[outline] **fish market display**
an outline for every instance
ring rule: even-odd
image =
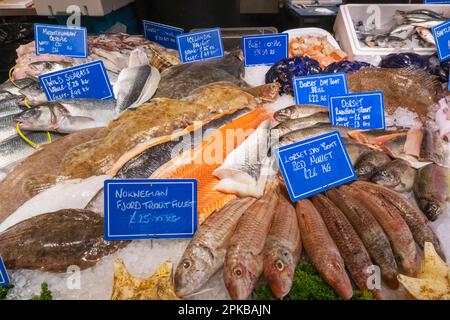
[[[231,238],[225,257],[224,270],[224,281],[231,298],[237,300],[247,299],[250,295],[259,277],[263,272],[263,252],[266,239],[270,229],[275,210],[279,197],[278,185],[273,181],[269,181],[266,192],[263,196],[250,206],[239,221],[235,231]]]
[[[326,67],[332,63],[338,62],[342,60],[347,56],[345,52],[333,46],[328,40],[327,35],[321,36],[311,35],[299,37],[289,39],[289,57],[300,56],[306,56],[314,59],[319,62],[322,67]]]
[[[37,216],[19,223],[0,234],[0,249],[4,262],[8,269],[35,269],[43,271],[66,272],[69,266],[76,265],[83,269],[93,266],[104,256],[114,252],[124,246],[127,242],[121,241],[104,241],[104,223],[102,217],[92,212],[84,210],[62,210]]]
[[[404,160],[400,159],[396,159],[380,167],[375,174],[370,180],[382,186],[387,187],[395,191],[402,192],[409,192],[412,188],[415,180],[416,174],[416,170],[410,166],[408,162]]]
[[[450,199],[450,169],[436,164],[430,164],[418,170],[417,177],[414,184],[413,191],[419,207],[431,221],[435,220],[442,214],[446,213]]]
[[[176,293],[182,297],[190,294],[200,289],[223,265],[227,246],[239,220],[244,213],[256,200],[250,198],[231,200],[225,207],[211,215],[199,228],[191,241],[185,251],[176,270],[175,277],[175,281]]]
[[[325,224],[317,210],[309,200],[302,200],[297,202],[296,209],[297,216],[304,249],[312,263],[324,279],[336,292],[342,299],[350,299],[353,294],[352,286],[349,278],[346,272],[343,259],[336,245],[330,235]]]
[[[380,30],[373,27],[365,26],[362,21],[355,22],[355,29],[360,41],[370,47],[391,48],[411,48],[435,46],[435,42],[431,29],[447,20],[447,18],[436,12],[426,9],[419,9],[417,10],[405,11],[397,10],[392,18],[392,22],[383,26]]]
[[[292,286],[295,269],[300,259],[302,247],[301,238],[295,209],[291,203],[282,195],[280,195],[273,219],[271,227],[266,239],[263,255],[264,255],[264,277],[268,282],[272,292],[279,300],[288,294]]]
[[[18,165],[14,169],[4,180],[0,182],[0,223],[25,202],[37,194],[53,185],[57,180],[60,175],[62,160],[70,149],[94,138],[96,135],[101,133],[102,129],[87,129],[67,136],[44,146],[39,150],[30,156],[23,162]],[[18,150],[16,145],[12,145],[10,149]],[[5,148],[5,153],[9,152],[7,144]],[[25,141],[19,140],[19,142],[28,145]],[[0,151],[2,147],[0,144]]]

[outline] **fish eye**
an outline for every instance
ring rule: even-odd
[[[284,257],[288,257],[288,255],[289,255],[287,251],[283,251],[282,253]]]
[[[237,268],[234,268],[233,272],[236,276],[240,277],[242,275],[242,271],[239,267],[235,267]]]
[[[275,263],[276,268],[280,271],[282,271],[284,268],[284,264],[281,260],[277,260]]]
[[[191,264],[190,261],[186,260],[184,260],[182,266],[183,264],[183,268],[187,269],[190,268]]]

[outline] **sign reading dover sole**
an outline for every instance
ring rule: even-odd
[[[63,99],[83,98],[104,99],[110,99],[115,97],[105,68],[103,63],[101,60],[92,62],[61,70],[44,74],[38,77],[39,81],[45,92],[48,100],[51,101]]]
[[[88,54],[88,49],[87,32],[86,28],[78,27],[68,27],[55,25],[39,24],[34,24],[35,38],[35,45],[36,55],[49,54],[61,55],[78,58],[87,58]]]
[[[260,65],[271,65],[283,59],[288,57],[288,34],[277,34],[273,35],[268,35],[246,36],[242,37],[243,43],[244,63],[246,67]]]
[[[197,61],[207,60],[216,58],[220,58],[224,56],[223,46],[221,37],[220,28],[213,29],[204,31],[188,33],[177,36],[177,41],[180,58],[183,63],[189,63]]]
[[[7,273],[6,270],[5,266],[1,257],[0,255],[0,286],[5,286],[9,285],[10,281]]]
[[[104,185],[105,195],[105,240],[118,240],[164,238],[191,238],[197,230],[197,181],[192,179],[150,179],[146,180],[106,180]]]
[[[154,22],[143,20],[143,24],[144,34],[145,38],[160,44],[168,48],[177,49],[177,44],[176,37],[179,35],[184,33],[183,29]]]
[[[347,79],[345,73],[337,73],[333,74],[316,76],[294,77],[294,89],[296,101],[297,104],[311,104],[320,105],[328,107],[329,105],[329,97],[339,95],[348,94],[348,88]]]
[[[319,136],[286,146],[279,148],[276,152],[278,163],[291,198],[293,202],[300,200],[356,179],[356,174],[339,132],[335,131],[330,133]]]

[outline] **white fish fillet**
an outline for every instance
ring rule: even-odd
[[[241,145],[231,152],[222,165],[212,173],[221,180],[214,189],[221,192],[236,194],[241,197],[250,196],[259,198],[263,193],[267,176],[262,172],[263,164],[267,164],[267,154],[269,146],[268,142],[269,136],[271,120],[266,120],[258,127],[256,131],[247,138]]]
[[[52,212],[63,209],[83,209],[91,199],[103,186],[104,180],[108,178],[108,176],[104,175],[102,176],[95,176],[82,180],[78,179],[65,181],[57,184],[51,188],[44,191],[38,194],[34,197],[26,202],[0,224],[0,233],[20,222],[45,213]]]

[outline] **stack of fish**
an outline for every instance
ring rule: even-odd
[[[432,28],[446,21],[448,19],[440,14],[428,9],[419,9],[410,11],[403,11],[397,10],[393,18],[393,26],[387,31],[380,30],[370,26],[365,26],[362,21],[355,22],[355,29],[360,41],[364,42],[368,47],[391,48],[403,48],[426,47],[435,46],[435,41],[431,31]]]

